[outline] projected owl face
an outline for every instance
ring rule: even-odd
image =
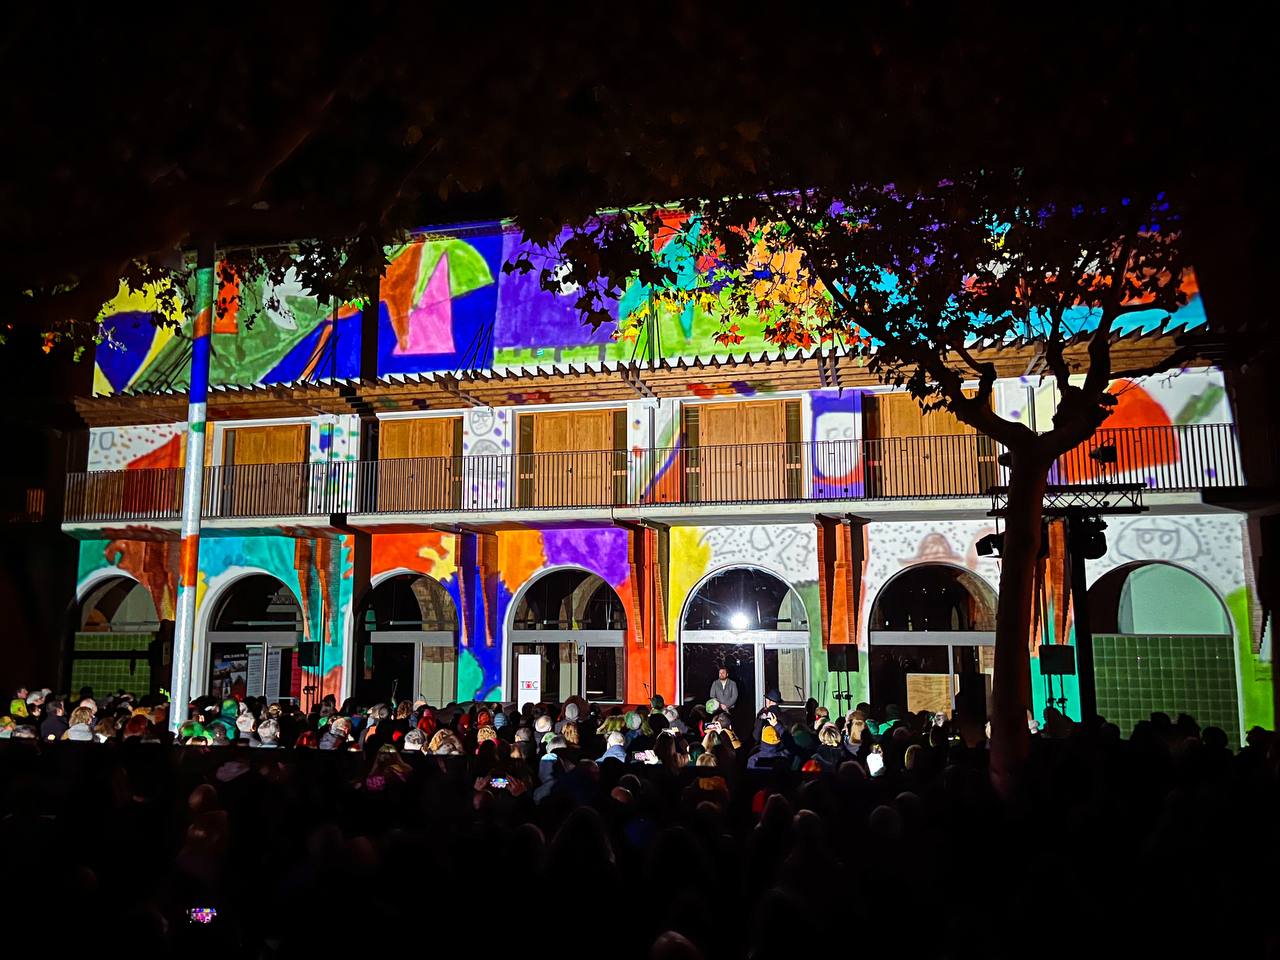
[[[1195,531],[1189,526],[1170,520],[1151,518],[1130,523],[1120,531],[1115,540],[1114,551],[1125,559],[1138,560],[1186,561],[1195,558],[1201,553],[1202,547]]]

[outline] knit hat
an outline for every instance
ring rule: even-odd
[[[780,742],[780,738],[776,729],[772,726],[764,726],[761,737],[764,744],[775,745]]]

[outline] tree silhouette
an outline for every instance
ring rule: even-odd
[[[1089,439],[1108,417],[1116,399],[1107,389],[1113,380],[1154,374],[1184,364],[1197,354],[1191,341],[1176,345],[1143,369],[1115,369],[1111,346],[1131,314],[1178,310],[1196,290],[1179,214],[1163,191],[1144,189],[1103,202],[1038,201],[1020,177],[985,172],[914,189],[891,185],[771,191],[689,203],[684,210],[630,210],[590,219],[562,241],[540,275],[548,290],[576,284],[583,317],[597,323],[633,276],[650,286],[656,301],[681,311],[691,304],[720,320],[719,341],[734,344],[746,319],[762,325],[768,340],[784,348],[827,343],[862,354],[881,381],[908,390],[926,410],[942,408],[1008,449],[1009,489],[997,625],[992,717],[992,774],[1001,789],[1011,789],[1029,745],[1025,714],[1030,688],[1028,649],[1044,496],[1050,469],[1058,457]],[[991,399],[998,369],[976,346],[1015,340],[1033,343],[1060,395],[1050,429],[1040,433],[996,413]],[[685,257],[673,259],[669,245],[680,244]],[[526,260],[511,269],[532,269]]]

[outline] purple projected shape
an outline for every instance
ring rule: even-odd
[[[397,355],[438,354],[455,352],[452,331],[452,305],[448,259],[448,253],[443,253],[440,258],[420,299],[409,311],[408,335],[404,345],[397,344],[393,352]]]
[[[569,529],[542,531],[544,552],[548,565],[568,565],[579,566],[598,573],[612,586],[617,587],[626,581],[629,571],[627,552],[627,531],[617,529]]]
[[[567,347],[610,343],[615,327],[614,323],[607,323],[596,329],[584,324],[575,304],[575,295],[567,292],[559,295],[541,289],[539,273],[549,254],[541,248],[523,245],[517,235],[509,233],[503,237],[503,258],[505,263],[527,249],[535,269],[527,273],[517,271],[500,274],[496,320],[494,326],[494,349],[512,348]],[[608,309],[616,315],[617,302],[611,302]]]

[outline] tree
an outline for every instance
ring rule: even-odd
[[[0,202],[7,244],[0,266],[0,333],[24,328],[85,343],[96,337],[96,313],[125,275],[133,286],[161,278],[205,235],[233,254],[243,274],[285,266],[294,241],[309,237],[313,248],[297,269],[304,286],[323,299],[366,297],[383,264],[383,249],[413,226],[510,216],[539,240],[603,207],[753,191],[769,177],[790,185],[865,182],[929,183],[958,169],[1022,169],[1069,197],[1147,176],[1171,187],[1204,183],[1203,210],[1217,212],[1224,176],[1250,184],[1240,208],[1250,213],[1252,184],[1267,182],[1273,165],[1260,146],[1268,141],[1267,32],[1246,31],[1214,10],[1188,6],[1154,19],[1143,9],[1073,9],[1073,23],[1090,24],[1088,57],[1080,56],[1079,33],[995,3],[950,7],[904,3],[824,9],[821,16],[785,18],[785,43],[775,8],[746,6],[729,17],[713,7],[686,5],[673,15],[602,7],[552,15],[538,6],[514,6],[482,26],[469,6],[376,3],[335,7],[283,2],[255,8],[250,16],[214,18],[192,5],[140,22],[106,7],[70,16],[56,5],[23,10],[0,27],[0,124],[13,135]],[[1227,77],[1248,95],[1210,96]]]
[[[943,181],[926,189],[861,184],[842,189],[789,189],[692,202],[682,210],[632,210],[595,218],[568,235],[542,270],[543,286],[557,290],[567,281],[580,287],[579,307],[587,321],[598,323],[626,283],[635,276],[673,309],[702,308],[720,319],[719,340],[732,345],[745,318],[763,324],[767,338],[784,347],[837,343],[865,355],[880,380],[907,389],[927,410],[942,408],[1006,448],[1009,454],[1009,498],[997,619],[992,721],[992,774],[1000,789],[1011,789],[1029,745],[1025,711],[1030,688],[1028,649],[1043,501],[1049,470],[1058,457],[1089,439],[1107,418],[1116,399],[1107,389],[1113,379],[1147,375],[1182,365],[1196,353],[1191,345],[1178,346],[1146,369],[1118,370],[1112,365],[1111,344],[1130,314],[1155,310],[1170,314],[1186,303],[1195,286],[1179,216],[1164,193],[1150,190],[1077,204],[1037,200],[1020,177],[987,172]],[[1050,430],[1041,433],[997,415],[991,402],[998,368],[973,349],[977,341],[1033,340],[1061,397]],[[1083,355],[1071,345],[1082,337],[1089,344]]]

